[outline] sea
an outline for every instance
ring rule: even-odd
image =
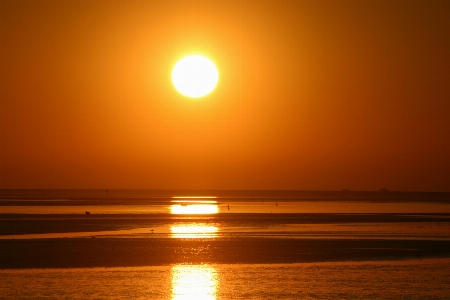
[[[370,299],[450,299],[450,193],[390,192],[384,189],[376,192],[348,191],[227,191],[91,190],[0,190],[0,299]]]

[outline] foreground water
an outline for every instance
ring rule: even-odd
[[[447,299],[450,294],[450,200],[447,194],[319,193],[249,194],[241,195],[209,196],[205,192],[201,197],[181,196],[127,195],[105,191],[107,198],[100,193],[73,191],[67,194],[16,191],[0,198],[0,299],[344,299]]]
[[[0,270],[0,294],[3,299],[200,299],[316,299],[448,299],[450,292],[450,259],[426,259],[422,260],[362,262],[333,262],[298,264],[243,264],[237,265],[221,264],[185,265],[181,264],[158,267],[64,269],[46,269]]]

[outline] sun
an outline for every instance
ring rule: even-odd
[[[172,83],[179,92],[184,95],[191,98],[197,98],[205,96],[214,90],[218,82],[219,75],[216,67],[213,62],[204,56],[196,55],[191,55],[183,58],[177,62],[172,71]]]

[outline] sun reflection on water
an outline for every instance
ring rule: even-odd
[[[175,204],[171,205],[170,210],[171,210],[171,214],[214,214],[218,213],[218,205],[214,204],[191,204],[183,203],[181,204]]]
[[[171,237],[174,238],[212,238],[217,237],[218,228],[215,226],[210,226],[205,224],[197,223],[189,224],[177,225],[171,226]]]
[[[218,284],[218,276],[215,268],[209,265],[174,265],[171,270],[172,290],[172,300],[194,299],[199,300],[211,300],[216,299],[216,292]]]
[[[174,203],[170,206],[170,210],[172,214],[215,214],[219,212],[218,204],[216,200],[218,198],[214,196],[174,196],[171,202]]]
[[[172,199],[217,199],[217,196],[173,196]]]

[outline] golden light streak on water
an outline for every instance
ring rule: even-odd
[[[171,237],[174,238],[212,238],[217,237],[218,227],[214,226],[209,226],[205,224],[200,224],[196,224],[180,225],[171,226]]]
[[[217,197],[215,196],[176,196],[172,197],[172,199],[217,199]]]
[[[216,292],[218,285],[218,276],[215,268],[209,265],[174,265],[171,270],[172,292],[172,300],[196,299],[197,300],[216,300]]]
[[[217,214],[219,210],[218,205],[214,204],[174,204],[170,206],[171,214]]]

